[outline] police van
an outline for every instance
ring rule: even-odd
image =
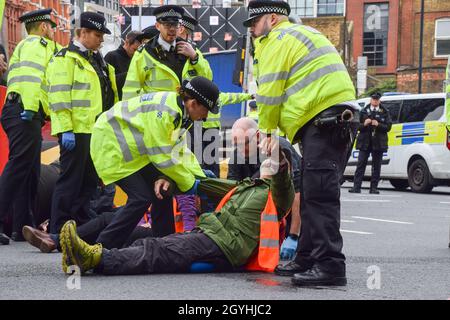
[[[389,180],[396,189],[403,190],[409,187],[415,192],[426,193],[431,191],[435,185],[450,185],[450,134],[446,128],[445,93],[434,93],[432,94],[411,94],[383,96],[381,100],[382,104],[390,113],[393,125],[391,130],[388,134],[388,150],[383,156],[381,171],[381,179]],[[345,179],[352,180],[355,172],[358,158],[358,150],[353,149],[344,174]],[[365,174],[365,179],[370,179],[371,173],[371,159],[369,159]],[[370,98],[365,98],[357,101],[362,109],[370,102]]]

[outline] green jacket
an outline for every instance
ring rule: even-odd
[[[88,60],[77,52],[72,51],[68,48],[62,48],[49,63],[46,74],[49,106],[52,125],[52,134],[56,135],[63,132],[72,131],[75,133],[91,133],[97,117],[103,110],[102,91],[100,80],[94,68]],[[108,75],[111,82],[115,102],[118,101],[117,87],[116,85],[114,68],[108,64]]]
[[[15,92],[21,95],[22,102],[25,110],[38,111],[41,104],[48,115],[48,110],[45,86],[45,73],[48,64],[53,55],[57,53],[61,46],[54,41],[35,35],[29,35],[18,44],[10,60],[7,84],[7,93]]]
[[[322,111],[334,105],[355,99],[355,90],[347,70],[337,50],[325,36],[311,27],[293,24],[289,22],[282,22],[273,29],[268,35],[260,37],[255,40],[254,72],[258,87],[256,98],[259,111],[259,126],[262,132],[274,132],[278,127],[287,134],[288,139],[293,143],[299,142],[293,139],[300,128]]]
[[[101,114],[94,126],[91,139],[91,156],[97,172],[105,184],[109,184],[124,178],[136,172],[145,166],[151,163],[162,173],[174,181],[183,193],[194,186],[195,176],[205,177],[195,156],[187,148],[185,136],[186,130],[182,128],[184,106],[177,92],[157,92],[143,95],[129,100],[125,100],[116,104],[109,110]]]
[[[248,178],[239,183],[234,181],[215,179],[205,179],[200,181],[199,190],[204,193],[210,198],[217,201],[224,196],[230,190],[237,185],[237,188],[230,199],[218,213],[213,212],[202,214],[198,221],[198,227],[218,245],[233,266],[237,267],[245,265],[257,247],[259,242],[260,228],[260,220],[261,214],[265,207],[268,195],[270,189],[277,209],[278,218],[281,219],[288,211],[292,205],[294,194],[294,189],[287,166],[283,169],[280,169],[278,173],[270,179],[258,179],[252,180]]]
[[[446,73],[446,110],[447,124],[447,128],[450,132],[450,59],[449,57]]]

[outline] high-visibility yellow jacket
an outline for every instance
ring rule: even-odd
[[[259,111],[257,110],[253,111],[250,111],[247,116],[252,119],[256,121],[257,122],[258,122],[259,116]]]
[[[97,120],[92,133],[91,142],[91,156],[98,174],[105,184],[109,184],[131,175],[150,163],[177,184],[179,190],[184,192],[192,188],[195,181],[195,176],[204,177],[202,170],[194,154],[188,150],[185,137],[186,129],[181,128],[184,108],[178,94],[174,92],[158,92],[144,95],[117,103],[114,107],[102,114]]]
[[[49,105],[53,135],[69,131],[76,133],[91,133],[97,116],[102,112],[102,91],[99,78],[94,68],[86,58],[74,51],[64,48],[58,52],[49,64],[46,75]],[[118,101],[117,87],[116,85],[114,68],[108,64],[108,72],[114,94],[114,101]]]
[[[147,48],[150,44],[146,46],[141,46],[134,54],[129,67],[126,80],[123,89],[123,101],[146,93],[168,91],[176,91],[181,85],[180,81],[176,73],[166,65],[149,53],[148,51],[153,49]],[[185,63],[182,73],[182,79],[190,79],[196,76],[202,76],[212,80],[212,72],[208,62],[203,56],[200,51],[196,49],[198,56],[198,61],[193,65],[189,58]]]
[[[48,113],[46,100],[45,79],[45,71],[50,60],[59,50],[62,47],[54,41],[35,35],[29,35],[18,44],[10,60],[8,77],[7,82],[7,93],[14,92],[20,94],[24,109],[37,112],[41,104],[47,114]]]
[[[447,123],[447,127],[450,132],[450,59],[449,57],[446,73],[446,109]]]
[[[231,92],[227,93],[221,92],[219,95],[219,104],[221,108],[226,105],[240,103],[252,99],[252,95],[247,93],[239,93]],[[221,126],[220,120],[221,116],[221,113],[215,114],[208,112],[207,120],[203,122],[203,128],[207,129],[212,128],[220,128]]]
[[[278,127],[287,134],[288,139],[295,144],[294,137],[299,129],[320,112],[334,105],[355,99],[355,89],[343,61],[333,45],[325,36],[311,27],[293,24],[287,21],[279,24],[267,35],[259,37],[255,41],[254,71],[258,86],[256,100],[259,110],[259,126],[262,132],[274,132]]]

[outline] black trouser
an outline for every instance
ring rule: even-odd
[[[207,262],[212,263],[217,271],[231,270],[231,266],[223,253],[217,245],[209,237],[202,233],[195,230],[190,233],[180,233],[174,234],[161,238],[147,238],[138,240],[130,247],[122,249],[103,250],[102,262],[96,271],[104,274],[113,275],[147,274],[150,273],[183,273],[188,272],[193,262]]]
[[[62,135],[59,135],[60,157],[60,174],[55,186],[52,201],[52,206],[50,224],[50,233],[55,234],[59,234],[62,227],[67,220],[74,220],[80,226],[90,220],[90,198],[94,195],[99,179],[95,170],[90,154],[90,143],[91,135],[78,133],[74,135],[76,141],[74,150],[69,151],[62,146]]]
[[[174,220],[172,208],[172,198],[168,197],[162,200],[157,199],[154,192],[154,183],[162,174],[151,163],[133,174],[116,182],[128,196],[126,205],[119,209],[115,215],[112,221],[99,236],[96,242],[102,244],[104,248],[121,248],[143,216],[147,209],[152,205],[152,229],[155,237],[162,237],[174,232]]]
[[[77,232],[81,239],[92,245],[95,244],[98,237],[103,230],[112,222],[114,217],[118,213],[117,212],[105,212],[100,215],[77,228]],[[132,232],[126,240],[124,246],[125,247],[129,246],[135,241],[139,239],[153,236],[152,229],[144,227],[137,226]]]
[[[1,120],[2,125],[9,140],[9,154],[8,161],[0,178],[0,224],[8,212],[13,208],[13,227],[12,231],[21,233],[23,225],[33,225],[33,212],[36,208],[36,200],[40,171],[40,156],[42,140],[41,131],[42,121],[38,113],[32,121],[25,121],[20,118],[20,113],[24,111],[21,103],[17,102],[12,103],[7,101],[3,109]]]
[[[220,143],[220,128],[209,128],[207,129],[202,127],[202,121],[196,121],[189,131],[190,135],[190,147],[191,151],[195,154],[198,161],[203,169],[210,170],[218,177],[220,176],[219,151]]]
[[[297,263],[309,267],[316,264],[323,270],[333,273],[345,273],[345,257],[342,252],[343,240],[340,231],[340,178],[344,171],[351,147],[350,136],[343,139],[337,139],[341,130],[338,126],[323,128],[316,127],[313,119],[299,131],[303,158],[302,173],[301,211],[302,217],[301,234],[296,259]],[[327,112],[342,109],[337,107],[331,107]]]
[[[370,189],[377,189],[380,178],[380,174],[383,154],[383,151],[377,151],[369,149],[370,150],[359,150],[358,161],[357,167],[355,172],[354,181],[354,189],[361,189],[361,187],[369,156],[372,155],[372,167],[371,178]]]

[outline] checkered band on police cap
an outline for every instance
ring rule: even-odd
[[[271,6],[267,6],[265,7],[253,8],[249,8],[249,15],[250,17],[264,14],[275,13],[284,15],[289,16],[288,9],[286,8]]]
[[[195,25],[183,19],[181,21],[181,25],[190,30],[193,31],[195,30]]]
[[[182,15],[178,12],[172,9],[168,10],[170,11],[165,11],[158,14],[156,14],[156,19],[167,18],[174,18],[181,19],[182,17]]]
[[[191,82],[187,82],[185,86],[185,88],[193,92],[203,99],[202,103],[203,102],[205,102],[207,105],[208,109],[212,109],[214,107],[215,103],[215,102],[207,98],[203,95],[197,90],[192,86]]]

